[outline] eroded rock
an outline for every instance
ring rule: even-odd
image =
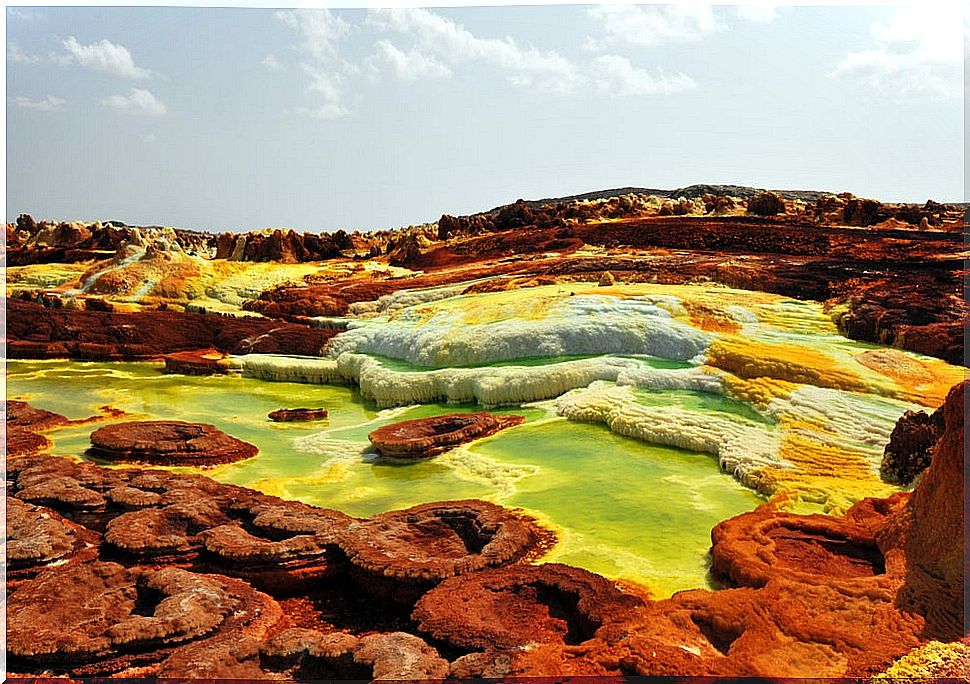
[[[465,500],[460,501],[425,504],[408,509],[386,513],[348,526],[340,535],[338,542],[356,571],[355,576],[365,586],[405,603],[415,600],[419,595],[439,582],[450,577],[491,567],[498,567],[533,557],[548,548],[554,539],[553,535],[525,516],[484,501]]]
[[[578,644],[590,639],[603,624],[622,620],[633,609],[645,605],[640,597],[622,591],[610,580],[581,569],[559,564],[546,564],[538,566],[518,565],[481,571],[448,579],[422,597],[416,605],[412,617],[420,631],[439,641],[457,647],[477,650],[506,649],[542,643]]]
[[[404,421],[385,426],[370,433],[368,438],[381,455],[392,458],[409,459],[425,458],[436,455],[460,444],[487,436],[506,428],[521,424],[525,421],[525,417],[513,415],[496,415],[485,412],[466,414],[454,414]]]
[[[255,446],[232,437],[212,425],[177,421],[135,421],[108,425],[91,433],[92,455],[112,461],[170,465],[208,466],[237,461],[255,456],[258,450]]]

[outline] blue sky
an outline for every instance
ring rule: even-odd
[[[25,211],[37,218],[99,220],[235,231],[282,226],[302,230],[373,229],[435,220],[442,213],[471,213],[521,198],[551,197],[620,186],[671,188],[701,182],[852,192],[885,200],[963,200],[963,19],[938,8],[823,7],[597,6],[548,6],[369,10],[298,10],[171,8],[7,8],[7,220]]]

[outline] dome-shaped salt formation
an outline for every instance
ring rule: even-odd
[[[525,418],[517,415],[495,415],[485,412],[466,414],[458,413],[399,422],[382,427],[370,433],[368,439],[381,455],[392,458],[409,459],[427,458],[464,443],[490,435],[503,429],[524,423]]]
[[[207,466],[233,462],[255,456],[258,451],[255,446],[237,439],[208,424],[188,423],[180,421],[136,421],[115,424],[102,427],[91,434],[92,455],[106,460],[167,465]]]

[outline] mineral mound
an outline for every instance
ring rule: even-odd
[[[381,455],[392,458],[411,459],[428,458],[463,443],[487,436],[506,428],[521,424],[525,421],[524,417],[515,415],[499,416],[484,412],[468,414],[451,414],[428,418],[405,421],[385,426],[370,433],[368,438]]]
[[[279,409],[269,413],[268,418],[275,422],[306,422],[322,420],[328,417],[328,409],[320,407],[318,408],[307,408]]]
[[[209,466],[237,461],[255,456],[258,451],[257,447],[230,436],[209,424],[188,423],[180,421],[139,421],[119,423],[102,427],[91,434],[91,455],[113,461],[167,465]]]

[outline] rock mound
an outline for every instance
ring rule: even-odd
[[[228,435],[212,425],[177,421],[135,421],[108,425],[97,430],[91,434],[91,455],[113,461],[167,465],[209,466],[237,461],[255,456],[258,451],[256,447]]]
[[[453,414],[405,421],[388,425],[370,433],[368,438],[381,455],[392,458],[411,459],[425,458],[436,455],[457,445],[487,436],[506,428],[521,424],[526,420],[521,416],[498,416],[485,412],[467,414]]]

